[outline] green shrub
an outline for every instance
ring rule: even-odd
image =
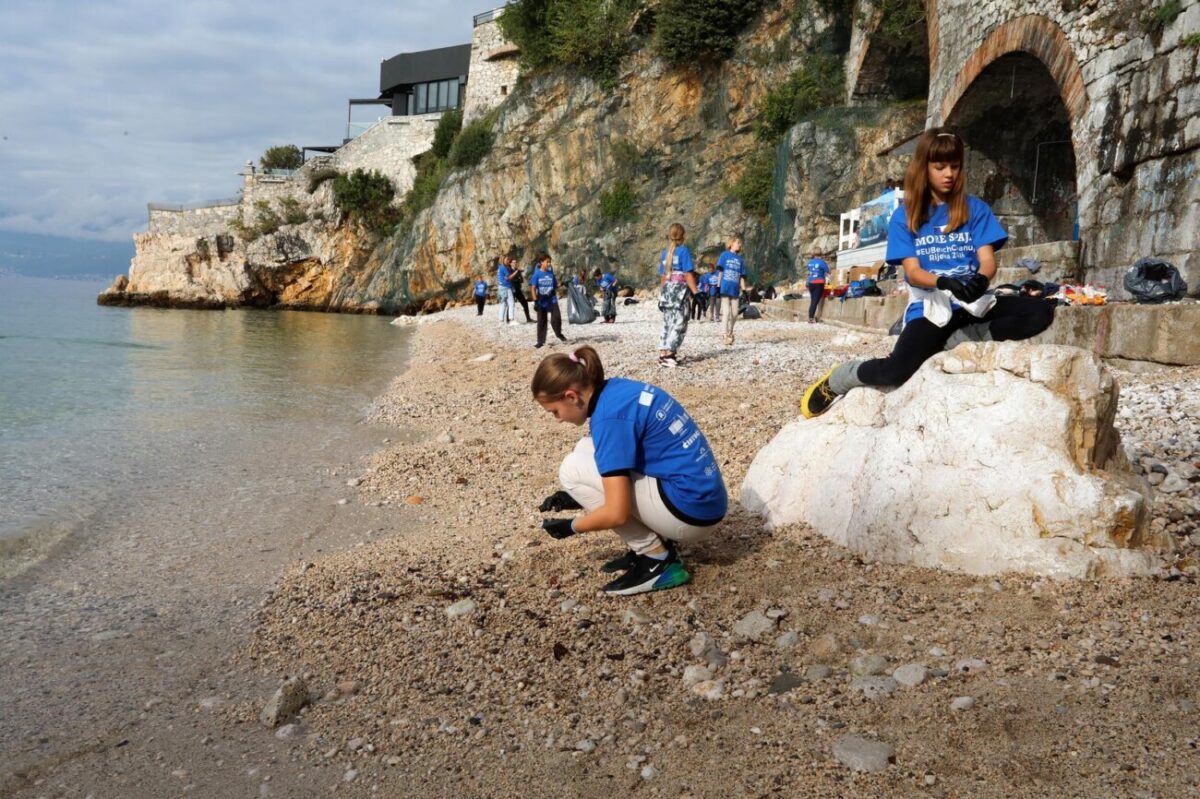
[[[260,164],[263,169],[297,169],[303,165],[303,155],[300,149],[295,145],[282,145],[269,148],[260,159]]]
[[[634,16],[643,8],[643,0],[518,0],[508,5],[499,20],[500,28],[507,38],[520,48],[522,66],[529,71],[558,67],[570,67],[603,83],[615,83],[621,59],[632,49]]]
[[[660,55],[670,62],[680,64],[704,60],[721,61],[736,49],[739,35],[761,10],[764,4],[763,0],[662,0],[657,12],[656,46]]]
[[[245,242],[253,241],[257,236],[256,232],[246,223],[242,209],[239,208],[237,215],[228,225],[238,238]]]
[[[805,63],[796,70],[785,83],[769,91],[759,104],[759,115],[755,123],[755,135],[762,142],[775,143],[782,139],[789,129],[805,116],[815,110],[838,103],[842,97],[843,79],[840,59],[834,56],[810,56]]]
[[[600,207],[602,218],[608,222],[617,222],[635,218],[638,198],[636,193],[628,181],[623,179],[614,183],[612,188],[601,193],[600,198]]]
[[[730,190],[731,195],[738,200],[746,211],[763,217],[767,215],[773,190],[775,160],[773,146],[763,144],[759,146],[748,158],[745,169]]]
[[[419,213],[433,204],[442,183],[449,170],[445,162],[429,151],[416,159],[417,172],[412,186],[404,198],[403,211],[406,218],[411,219]]]
[[[461,168],[475,166],[490,153],[494,140],[494,135],[492,131],[493,115],[489,114],[472,122],[461,131],[450,146],[446,160],[451,168]]]
[[[308,221],[308,216],[305,210],[301,206],[298,200],[292,197],[282,197],[277,200],[281,212],[283,223],[289,225],[301,224]]]
[[[1200,48],[1200,32],[1196,32],[1181,38],[1180,45],[1184,47],[1191,47]]]
[[[394,186],[387,177],[376,171],[367,172],[361,169],[357,169],[348,175],[342,173],[334,180],[333,187],[334,203],[347,218],[360,222],[366,229],[385,233],[394,226],[398,218],[397,212],[391,205],[394,195]]]
[[[330,167],[325,167],[314,171],[310,174],[307,190],[309,194],[313,194],[322,185],[326,182],[334,179],[340,174],[337,169]]]
[[[1171,24],[1183,12],[1183,6],[1181,0],[1166,0],[1161,5],[1143,17],[1143,22],[1150,32],[1159,33]]]
[[[432,149],[433,153],[440,159],[445,159],[449,154],[455,139],[463,128],[463,113],[460,108],[443,113],[435,131]]]

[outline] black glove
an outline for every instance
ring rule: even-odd
[[[544,519],[542,523],[543,529],[552,537],[559,540],[564,539],[577,533],[572,526],[572,519]]]
[[[944,276],[938,276],[936,285],[937,289],[949,291],[956,298],[965,303],[971,303],[981,298],[988,288],[989,280],[984,276],[977,274],[969,277],[959,278]]]
[[[549,496],[543,501],[539,507],[539,511],[544,513],[549,512],[559,512],[567,510],[581,510],[582,506],[572,498],[569,493],[560,490]]]

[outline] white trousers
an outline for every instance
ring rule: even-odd
[[[659,491],[658,479],[634,472],[630,475],[632,483],[633,504],[632,515],[629,521],[615,530],[627,547],[639,554],[644,554],[660,545],[664,539],[682,543],[691,543],[703,540],[713,533],[720,523],[700,528],[676,518],[667,507]],[[589,512],[604,505],[603,480],[596,465],[594,445],[591,436],[583,437],[561,464],[559,475],[562,488]]]

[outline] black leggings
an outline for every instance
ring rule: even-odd
[[[486,301],[486,297],[475,296],[475,300],[477,308],[477,316],[482,316],[485,307]]]
[[[904,327],[892,352],[888,357],[865,361],[858,367],[857,374],[860,381],[869,386],[892,387],[904,384],[928,358],[942,351],[952,333],[966,325],[987,323],[992,340],[1003,341],[1028,339],[1046,330],[1053,322],[1055,305],[1043,299],[1020,296],[997,297],[996,306],[979,320],[960,308],[955,310],[950,321],[942,328],[923,318],[915,319]]]
[[[815,319],[819,305],[822,299],[825,287],[825,283],[808,283],[807,288],[810,294],[810,301],[809,320]]]
[[[547,309],[543,308],[539,305],[537,309],[537,344],[544,345],[547,335],[547,323],[548,321],[558,339],[563,339],[561,315],[559,306],[556,302]]]
[[[530,314],[528,302],[520,286],[514,284],[512,288],[512,294],[514,299],[523,309],[527,323],[532,321]]]
[[[692,319],[703,319],[708,309],[709,299],[706,293],[697,293],[694,297],[691,316]]]

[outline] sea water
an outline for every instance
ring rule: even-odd
[[[0,275],[0,559],[14,551],[13,541],[68,535],[86,536],[109,509],[175,494],[195,498],[189,513],[204,512],[204,503],[222,501],[204,493],[218,473],[262,471],[274,452],[293,460],[319,459],[322,448],[368,414],[373,399],[403,367],[405,334],[380,317],[248,310],[202,311],[100,307],[94,300],[104,284],[79,280],[56,280]]]

